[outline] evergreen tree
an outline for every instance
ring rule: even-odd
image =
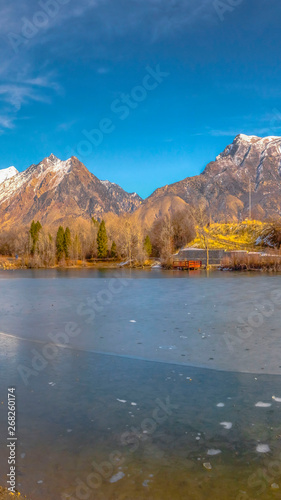
[[[36,247],[38,242],[40,230],[42,229],[42,227],[39,221],[35,222],[33,219],[29,232],[31,237],[32,244],[31,247],[31,255],[34,255],[35,253]]]
[[[148,235],[147,235],[144,241],[144,249],[148,257],[151,256],[152,252],[152,244],[150,239]]]
[[[113,241],[112,244],[110,253],[111,257],[112,258],[116,259],[117,257],[117,247],[115,241]]]
[[[56,239],[56,253],[57,259],[59,262],[62,258],[65,252],[65,235],[64,230],[62,226],[60,226],[57,232]]]
[[[69,258],[69,252],[71,245],[71,234],[69,228],[67,227],[64,234],[64,249],[65,257],[68,258]]]
[[[100,224],[97,236],[97,244],[98,254],[98,258],[105,258],[107,257],[108,247],[108,242],[105,224],[106,223],[102,220],[101,224]]]

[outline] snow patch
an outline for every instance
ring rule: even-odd
[[[120,187],[117,184],[113,183],[108,180],[101,180],[100,182],[108,189],[113,186],[115,186]]]
[[[10,167],[5,169],[0,170],[0,183],[1,183],[13,177],[17,174],[19,173],[17,169],[13,166]]]

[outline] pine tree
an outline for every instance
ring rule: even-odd
[[[117,257],[117,247],[115,241],[113,241],[112,244],[110,253],[111,257],[111,258],[116,259]]]
[[[97,236],[97,238],[98,258],[105,258],[107,257],[108,249],[108,242],[105,224],[106,223],[102,220],[101,224],[100,224]]]
[[[32,242],[31,251],[31,255],[34,255],[36,250],[37,244],[39,237],[40,230],[42,229],[42,226],[39,221],[35,222],[33,219],[29,232],[31,237]]]
[[[68,226],[65,230],[64,237],[64,249],[65,257],[68,258],[69,258],[69,252],[71,245],[71,234],[69,229]]]
[[[152,246],[151,241],[148,235],[147,235],[144,241],[144,249],[148,257],[151,256],[152,252]]]
[[[60,226],[57,232],[56,239],[56,253],[57,259],[59,262],[62,258],[65,252],[65,235],[64,230],[62,226]]]

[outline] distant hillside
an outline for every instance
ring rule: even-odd
[[[190,205],[203,204],[209,207],[210,217],[213,222],[236,222],[244,220],[249,216],[249,202],[251,193],[251,215],[253,219],[264,221],[281,218],[281,137],[270,137],[262,138],[240,134],[234,140],[215,160],[208,164],[200,175],[186,178],[176,183],[159,188],[144,201],[135,193],[128,193],[116,184],[106,181],[101,181],[87,170],[86,166],[75,157],[62,161],[52,155],[20,173],[13,167],[0,171],[0,227],[7,228],[21,224],[28,224],[34,219],[38,219],[44,224],[52,225],[65,224],[72,221],[89,220],[93,216],[100,219],[107,214],[111,217],[129,214],[134,224],[148,228],[152,226],[153,222],[166,214],[182,210]]]
[[[263,239],[270,231],[268,223],[263,223],[259,221],[245,221],[241,223],[230,223],[226,224],[220,223],[214,223],[205,229],[208,240],[209,248],[217,249],[218,248],[223,248],[226,250],[238,249],[236,250],[246,250],[257,249],[257,247],[263,245]],[[200,248],[204,248],[204,243],[198,235],[188,246]]]
[[[252,205],[252,217],[257,220],[265,220],[273,218],[280,218],[281,212],[281,137],[270,137],[262,138],[240,134],[234,140],[216,159],[207,165],[202,174],[193,177],[189,177],[176,183],[158,189],[141,204],[134,216],[144,224],[151,225],[155,219],[170,211],[174,211],[185,207],[189,204],[203,203],[210,207],[212,219],[217,222],[223,222],[245,220],[249,215],[249,191],[251,191]]]

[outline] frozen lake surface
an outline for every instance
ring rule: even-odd
[[[0,414],[1,436],[0,483],[4,483],[7,466],[6,435],[7,406],[6,399],[7,387],[13,385],[17,388],[18,410],[18,488],[35,500],[61,498],[129,499],[174,499],[257,498],[278,498],[278,491],[271,484],[281,484],[281,395],[280,322],[281,300],[280,275],[220,273],[189,273],[152,271],[51,271],[6,271],[0,274],[0,358],[1,402]],[[265,478],[253,480],[261,467],[269,471]],[[272,460],[280,466],[271,468]]]

